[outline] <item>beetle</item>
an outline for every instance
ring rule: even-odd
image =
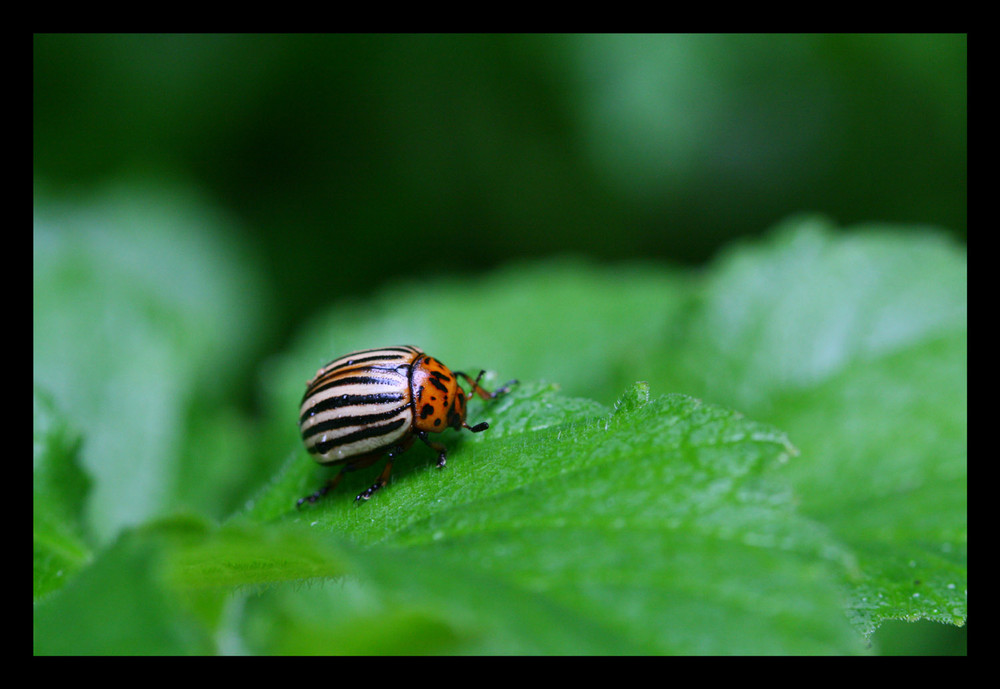
[[[472,386],[470,392],[488,400],[504,395],[519,381],[513,380],[491,393],[479,386],[484,370],[474,379],[462,372],[453,372],[438,360],[427,355],[419,347],[404,345],[356,351],[333,360],[321,368],[307,384],[300,408],[299,424],[305,447],[321,465],[343,465],[341,471],[314,493],[298,500],[297,508],[305,502],[315,503],[340,482],[345,472],[369,466],[383,456],[387,458],[386,465],[374,484],[356,497],[354,501],[367,500],[388,482],[393,463],[418,438],[438,453],[438,468],[446,466],[447,448],[427,437],[429,433],[464,428],[474,433],[482,432],[490,426],[486,421],[470,427],[466,421],[466,394],[459,384],[459,377]]]

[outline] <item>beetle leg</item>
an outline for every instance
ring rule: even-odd
[[[317,491],[310,495],[299,499],[296,504],[298,510],[306,502],[315,503],[327,493],[338,485],[344,474],[350,467],[346,464],[334,478],[330,479]]]
[[[430,440],[427,433],[422,431],[416,433],[417,436],[426,444],[438,453],[439,457],[437,465],[438,468],[443,468],[446,463],[446,458],[447,454],[446,449],[443,445]]]
[[[483,399],[494,399],[509,392],[512,387],[518,383],[517,379],[509,381],[502,386],[491,393],[487,391],[478,384],[486,372],[481,370],[475,380],[463,372],[455,372],[455,375],[461,377],[471,385],[471,391]]]
[[[373,485],[363,492],[356,496],[355,502],[362,500],[367,500],[377,491],[387,485],[391,472],[394,459],[408,449],[413,444],[413,437],[409,436],[403,443],[396,446],[391,450],[386,453],[387,462],[383,470]],[[367,466],[375,461],[379,456],[379,454],[373,454],[371,459],[359,466]]]
[[[391,473],[393,461],[395,454],[390,452],[385,466],[375,483],[365,491],[356,496],[355,502],[362,500],[368,500],[374,492],[384,487],[388,482]]]
[[[470,384],[471,388],[470,394],[473,393],[486,400],[494,399],[508,393],[518,382],[517,380],[510,380],[502,386],[491,393],[482,388],[479,383],[486,371],[481,370],[475,380],[463,372],[455,372],[455,375],[463,378]],[[490,425],[486,422],[482,422],[474,426],[469,426],[463,419],[462,426],[471,431],[477,433],[488,429]]]

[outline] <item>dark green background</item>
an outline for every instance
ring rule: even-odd
[[[866,220],[934,224],[966,236],[967,37],[960,35],[904,36],[389,35],[238,35],[98,36],[39,35],[34,38],[34,175],[49,191],[79,194],[114,179],[171,179],[200,190],[236,217],[262,258],[279,300],[273,330],[280,338],[303,314],[346,295],[364,295],[401,278],[474,272],[528,255],[585,254],[604,260],[637,257],[698,264],[734,237],[755,235],[794,212],[823,212],[843,226]]]

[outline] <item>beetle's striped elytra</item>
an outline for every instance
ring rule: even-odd
[[[388,482],[394,459],[419,438],[438,453],[438,468],[445,466],[447,453],[444,446],[429,439],[427,434],[451,428],[481,432],[488,428],[486,421],[470,427],[466,421],[466,394],[457,380],[462,377],[471,387],[470,394],[474,393],[485,399],[493,399],[508,392],[517,381],[513,380],[491,393],[479,385],[483,372],[474,380],[464,373],[450,371],[445,365],[412,346],[395,346],[353,352],[332,361],[320,369],[308,383],[300,408],[299,421],[301,434],[307,449],[321,465],[343,464],[342,470],[315,493],[299,500],[297,504],[316,501],[337,485],[345,472],[369,466],[383,456],[387,458],[386,466],[373,485],[355,498],[365,501]]]

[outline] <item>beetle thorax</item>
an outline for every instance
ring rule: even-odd
[[[414,426],[417,430],[427,432],[443,432],[447,427],[460,428],[465,419],[465,394],[459,386],[453,373],[439,361],[423,354],[413,363],[411,377],[411,386],[414,409]]]

